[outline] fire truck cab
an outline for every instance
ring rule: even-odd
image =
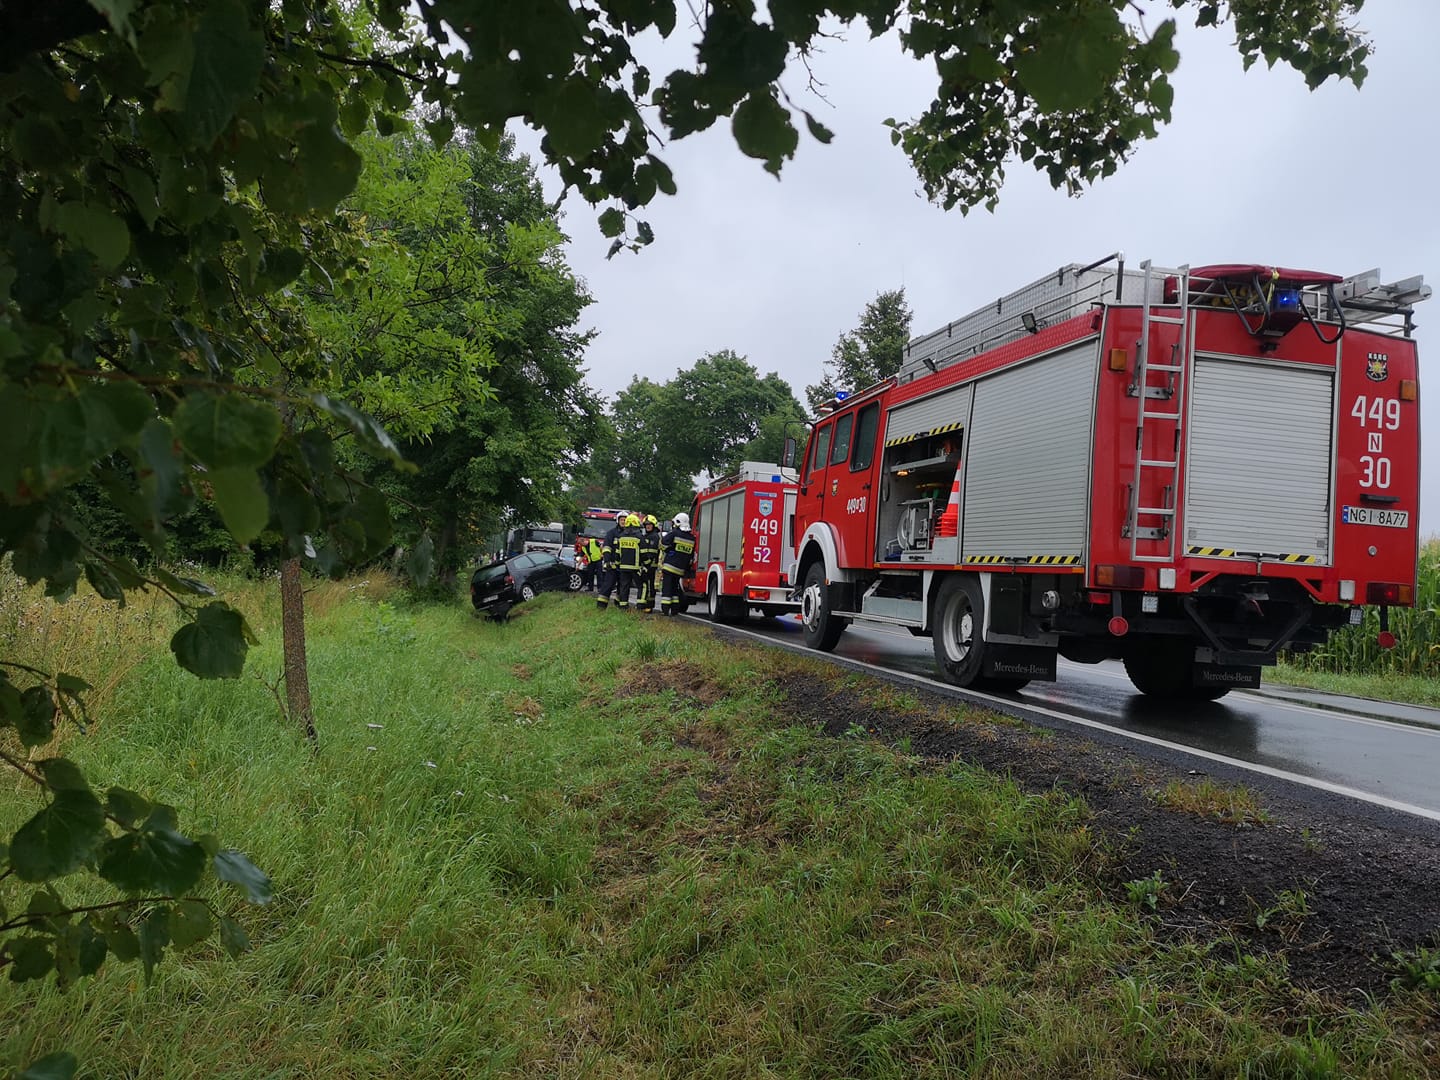
[[[753,607],[770,617],[796,611],[800,605],[791,596],[792,581],[785,574],[794,561],[795,472],[775,464],[746,461],[737,473],[716,480],[698,491],[690,509],[691,526],[698,542],[691,574],[683,583],[686,603],[704,597],[713,622],[741,622]]]
[[[898,375],[821,409],[799,465],[795,561],[786,568],[799,596],[807,644],[829,651],[850,623],[895,624],[932,637],[937,668],[954,685],[1005,689],[1056,677],[1057,655],[1086,664],[1119,658],[1137,689],[1153,696],[1214,700],[1233,687],[1253,687],[1280,652],[1313,649],[1336,627],[1360,622],[1361,604],[1379,607],[1382,644],[1389,644],[1387,607],[1414,603],[1418,547],[1420,413],[1412,305],[1431,294],[1419,277],[1382,286],[1377,270],[1352,278],[1252,264],[1128,269],[1119,253],[1087,266],[1071,265],[908,344]]]

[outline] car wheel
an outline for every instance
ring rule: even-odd
[[[584,579],[582,574],[578,571],[572,571],[569,575],[567,583],[568,591],[575,592],[581,591],[584,586]]]
[[[817,562],[810,567],[805,577],[801,600],[801,613],[805,642],[811,648],[827,652],[833,650],[845,628],[845,623],[834,614],[830,587],[826,584],[824,566]]]
[[[523,601],[530,601],[534,599],[536,595],[534,588],[527,583],[521,586],[520,592],[520,596]]]

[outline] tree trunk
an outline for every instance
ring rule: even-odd
[[[294,557],[285,560],[281,565],[280,582],[282,616],[283,664],[287,704],[290,718],[300,725],[308,741],[313,745],[319,745],[314,723],[308,677],[308,663],[306,653],[304,601],[300,558]]]
[[[444,586],[453,588],[457,579],[457,569],[452,552],[458,541],[458,519],[454,516],[446,516],[436,544],[434,557],[437,579]]]

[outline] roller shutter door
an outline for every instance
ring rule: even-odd
[[[964,517],[962,551],[963,560],[1041,556],[1072,556],[1078,562],[1085,549],[1092,445],[1097,351],[1093,341],[1055,355],[987,377],[978,383],[963,482]]]
[[[1270,365],[1212,357],[1197,357],[1192,386],[1184,525],[1186,549],[1216,549],[1243,555],[1289,556],[1329,563],[1331,460],[1333,421],[1333,371],[1296,365]]]
[[[887,447],[901,444],[917,437],[963,427],[969,416],[972,388],[969,385],[945,391],[899,407],[890,412],[884,441]]]

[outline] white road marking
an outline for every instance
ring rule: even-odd
[[[1440,811],[1427,808],[1347,786],[1173,742],[1081,717],[1071,715],[1026,702],[1024,709],[1067,724],[1099,730],[1128,739],[1289,782],[1435,821],[1440,821]],[[958,696],[959,689],[941,681],[847,657],[835,657],[845,663],[867,669],[890,678],[900,678]],[[727,631],[744,635],[771,646],[821,659],[828,655],[735,626],[728,626]],[[1004,712],[1016,707],[1013,698],[1003,698],[966,688],[962,695],[993,702],[998,711]],[[1408,726],[1374,722],[1391,728]],[[1331,717],[1343,714],[1325,713]]]

